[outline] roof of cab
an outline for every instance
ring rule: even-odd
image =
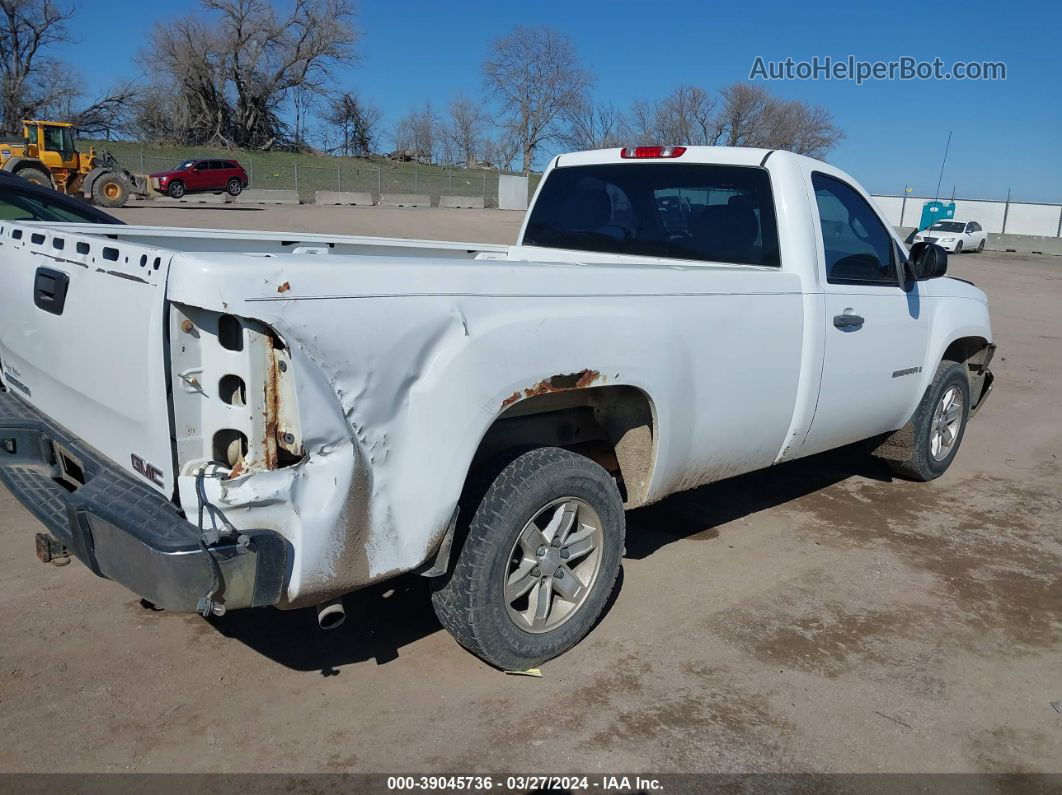
[[[685,152],[678,157],[645,159],[640,162],[659,162],[749,165],[760,165],[766,156],[775,150],[757,148],[714,146],[687,146]],[[640,161],[635,159],[626,159],[621,157],[622,146],[605,149],[593,150],[562,154],[557,157],[553,167],[562,167],[611,163],[635,163]]]

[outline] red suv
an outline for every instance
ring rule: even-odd
[[[181,163],[172,170],[150,174],[151,185],[154,189],[176,199],[183,197],[186,193],[203,192],[227,192],[233,196],[239,195],[248,185],[248,175],[236,160],[209,159],[191,159]]]

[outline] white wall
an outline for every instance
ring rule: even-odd
[[[1002,202],[977,201],[969,200],[956,200],[955,218],[964,221],[977,221],[988,233],[1001,233],[1006,203]]]
[[[1059,206],[1049,205],[1012,203],[1009,208],[1006,227],[1007,234],[1039,235],[1057,237],[1060,212]]]
[[[901,223],[901,211],[903,207],[903,198],[892,196],[874,196],[873,198],[892,226],[901,226],[905,224]],[[910,222],[911,213],[909,208],[904,214],[907,226],[912,226],[916,224]],[[918,202],[919,211],[920,213],[921,202]]]
[[[1008,209],[1006,202],[956,199],[955,216],[957,220],[978,222],[987,232],[999,234],[1004,232],[1004,214],[1006,214],[1006,234],[1033,235],[1053,238],[1059,236],[1059,222],[1062,205],[1021,203],[1011,202]],[[900,217],[903,198],[899,196],[887,196],[873,195],[874,199],[892,225],[914,227],[920,222],[923,205],[930,198],[908,196],[902,222]],[[945,202],[951,201],[946,198],[939,200]]]

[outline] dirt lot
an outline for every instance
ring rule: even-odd
[[[131,771],[609,772],[622,771],[1062,771],[1062,717],[1049,703],[1062,700],[1062,466],[1062,258],[969,255],[952,259],[952,273],[974,280],[991,294],[997,338],[997,391],[970,428],[954,468],[931,485],[892,481],[885,468],[850,448],[706,487],[629,514],[626,571],[614,603],[596,630],[574,651],[543,667],[543,679],[504,676],[462,651],[435,622],[423,580],[412,577],[348,597],[348,622],[337,632],[320,633],[311,612],[237,612],[216,620],[144,610],[132,595],[75,564],[61,569],[36,562],[32,540],[38,524],[5,492],[0,495],[0,660],[0,770]],[[120,212],[131,222],[274,228],[511,241],[521,217],[496,212],[299,207],[259,210],[139,208]]]

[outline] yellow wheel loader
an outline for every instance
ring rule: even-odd
[[[130,194],[147,195],[147,184],[144,177],[135,175],[120,166],[107,150],[98,155],[93,147],[87,154],[77,150],[74,139],[74,125],[65,122],[26,120],[23,124],[23,138],[0,139],[0,169],[16,174],[30,181],[70,195],[80,195],[96,204],[106,207],[122,207]]]

